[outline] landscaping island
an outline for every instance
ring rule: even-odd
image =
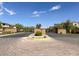
[[[35,30],[34,28],[34,33],[29,36],[30,39],[33,40],[46,40],[50,39],[48,35],[46,35],[46,31],[43,27],[42,29],[40,24],[37,24]]]

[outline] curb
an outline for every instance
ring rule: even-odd
[[[25,32],[19,32],[21,33],[16,33],[8,34],[0,35],[0,37],[12,35],[23,33]]]
[[[34,34],[30,34],[28,37],[24,37],[24,39],[28,38],[31,39],[32,39],[32,38]],[[51,36],[45,35],[47,38],[47,40],[55,39],[50,37]],[[45,39],[46,39],[46,38],[45,37]],[[40,40],[41,40],[41,39],[40,38]]]

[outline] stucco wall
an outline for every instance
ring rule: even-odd
[[[58,34],[66,34],[66,30],[64,29],[58,29],[57,33],[58,31]]]
[[[4,31],[2,30],[4,29],[0,28],[0,34]]]
[[[7,28],[3,31],[6,32],[17,32],[17,29],[15,28]]]
[[[45,29],[35,29],[34,32],[35,33],[38,31],[42,32],[42,34],[46,34],[46,33]]]

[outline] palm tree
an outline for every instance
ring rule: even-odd
[[[41,27],[41,24],[37,24],[36,27],[38,29],[42,28]]]

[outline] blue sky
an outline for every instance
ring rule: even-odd
[[[75,21],[79,21],[79,3],[75,2],[75,3],[70,2],[72,3],[68,2],[70,3],[66,2],[3,2],[5,3],[0,3],[0,21],[8,23],[13,24],[19,23],[24,25],[25,26],[35,26],[37,24],[42,24],[42,27],[46,27],[45,28],[49,26],[52,26],[53,24],[62,22],[67,20],[68,19]]]

